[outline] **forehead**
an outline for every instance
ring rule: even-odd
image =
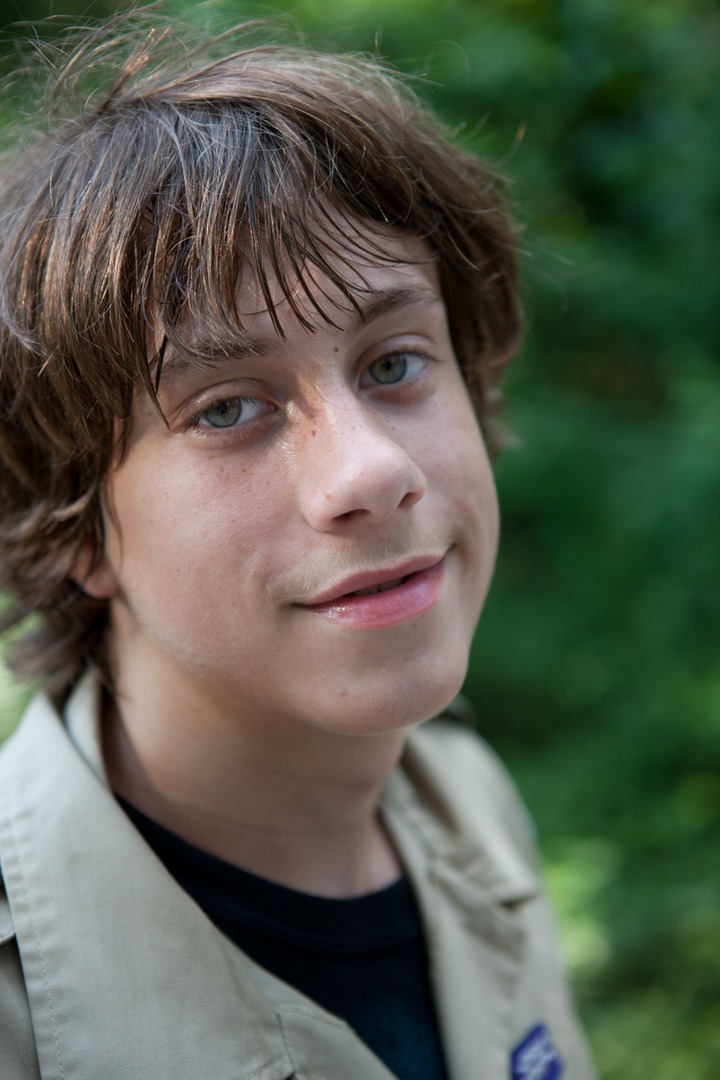
[[[229,310],[184,314],[178,325],[169,330],[160,320],[154,321],[155,346],[168,341],[163,363],[163,378],[170,377],[175,370],[242,351],[262,352],[263,344],[288,337],[300,327],[307,332],[329,327],[345,332],[367,325],[388,313],[414,307],[444,309],[436,257],[428,242],[401,230],[344,219],[344,236],[335,228],[329,236],[316,240],[312,253],[300,262],[287,256],[279,259],[271,248],[245,252]]]
[[[427,280],[437,287],[437,274],[434,255],[429,245],[418,237],[390,227],[382,228],[346,219],[344,236],[332,236],[327,239],[322,262],[313,254],[297,264],[267,258],[267,252],[261,250],[259,259],[249,258],[244,261],[238,285],[239,308],[247,315],[258,315],[275,307],[288,306],[299,316],[313,312],[325,318],[332,315],[332,307],[341,310],[362,304],[362,297],[376,293],[390,284],[406,280],[409,286],[413,281]]]

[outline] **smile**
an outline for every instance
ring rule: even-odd
[[[384,629],[410,621],[426,613],[437,603],[442,591],[445,567],[445,556],[411,560],[407,565],[385,572],[373,572],[352,577],[329,590],[327,598],[322,597],[300,606],[310,613],[340,625],[355,629]]]

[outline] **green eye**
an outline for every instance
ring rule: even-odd
[[[369,366],[368,371],[374,381],[381,384],[393,384],[402,381],[408,373],[408,357],[404,354],[396,354],[379,359]]]
[[[238,423],[243,413],[243,404],[240,399],[236,398],[220,402],[204,411],[203,416],[204,421],[211,427],[220,428],[226,428],[231,427]]]
[[[257,398],[236,396],[219,399],[209,405],[196,415],[193,422],[199,427],[220,430],[224,430],[242,426],[270,411],[267,403]]]

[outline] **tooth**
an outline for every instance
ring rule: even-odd
[[[402,577],[381,585],[355,591],[350,595],[359,596],[373,595],[396,587],[404,582],[406,578]]]

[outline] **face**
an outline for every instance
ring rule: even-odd
[[[357,300],[362,316],[325,279],[315,279],[316,295],[335,325],[323,320],[297,287],[314,329],[302,326],[283,297],[277,302],[285,337],[278,336],[250,272],[238,288],[248,336],[234,355],[197,368],[169,355],[158,394],[165,418],[138,392],[127,449],[107,480],[106,545],[103,561],[85,581],[87,592],[110,599],[112,656],[121,693],[160,693],[169,710],[202,702],[198,723],[211,710],[234,724],[287,723],[350,734],[379,732],[423,720],[442,708],[457,692],[464,676],[470,641],[491,577],[499,529],[495,492],[486,452],[452,348],[435,267],[424,243],[388,232],[383,245],[396,262],[358,260]]]

